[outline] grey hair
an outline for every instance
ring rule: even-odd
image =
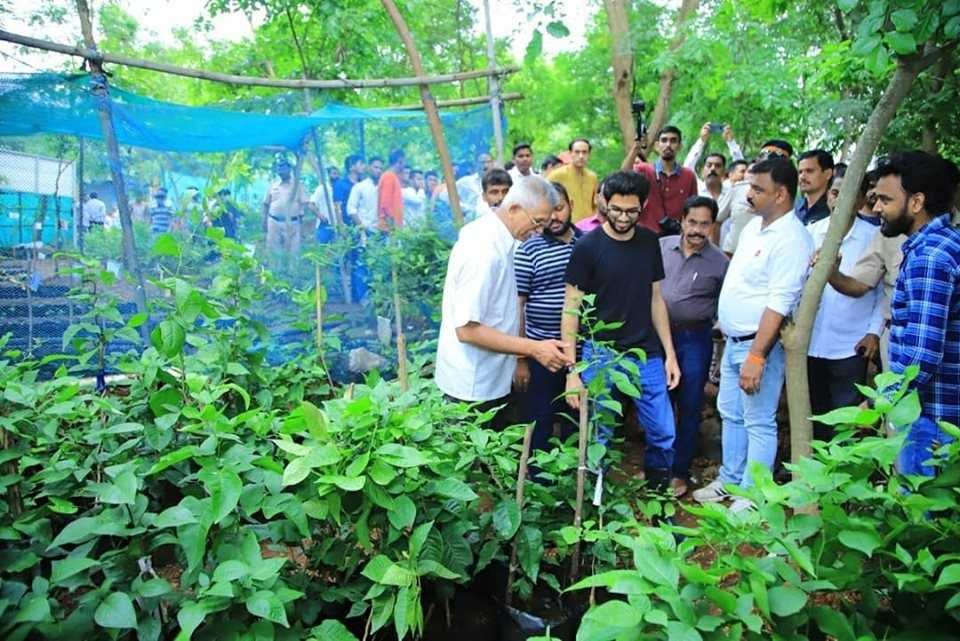
[[[526,210],[536,209],[544,201],[548,202],[550,212],[560,204],[560,197],[552,185],[546,180],[538,176],[531,176],[523,177],[514,182],[500,206],[501,211],[507,211],[512,205],[517,205]]]

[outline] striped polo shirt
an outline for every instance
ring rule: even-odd
[[[527,337],[538,340],[549,339],[559,339],[565,288],[565,271],[576,240],[582,236],[582,232],[574,227],[574,236],[570,243],[564,243],[551,236],[538,234],[525,241],[515,252],[515,266],[518,295],[527,299],[525,307],[525,332]]]

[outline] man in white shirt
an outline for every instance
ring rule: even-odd
[[[750,173],[750,188],[747,198],[756,215],[744,228],[738,248],[729,266],[719,298],[718,315],[721,328],[727,338],[723,356],[717,406],[722,422],[723,465],[718,479],[693,494],[696,501],[717,503],[728,496],[725,485],[752,486],[750,467],[755,462],[772,469],[777,449],[777,430],[776,413],[785,377],[785,355],[779,337],[781,324],[799,299],[813,252],[813,241],[801,222],[792,212],[798,184],[798,173],[791,161],[781,158],[771,158],[755,164]],[[735,512],[752,507],[750,500],[738,497],[730,508]]]
[[[493,160],[490,154],[483,152],[477,156],[474,172],[464,176],[456,181],[457,190],[465,217],[468,219],[475,214],[478,202],[482,195],[482,176],[493,167]]]
[[[814,326],[808,352],[808,378],[812,411],[814,415],[824,414],[840,407],[860,404],[860,393],[854,385],[866,383],[867,363],[876,351],[883,328],[882,286],[878,284],[865,296],[857,298],[844,295],[828,284],[824,289]],[[869,249],[872,239],[879,231],[877,227],[855,216],[841,244],[840,253],[842,257],[839,268],[847,273]],[[816,247],[821,247],[830,222],[829,216],[808,226]],[[814,423],[814,434],[817,439],[828,440],[833,437],[833,428],[819,423]]]
[[[379,157],[371,157],[368,166],[369,176],[355,184],[350,193],[347,203],[347,213],[354,223],[367,231],[377,230],[378,216],[378,199],[377,184],[383,171],[383,160]]]
[[[724,177],[726,170],[726,158],[723,154],[716,152],[711,152],[705,159],[700,175],[697,179],[698,191],[698,196],[708,197],[719,203],[723,196],[728,191],[728,187],[724,181]]]
[[[514,165],[509,171],[511,179],[516,182],[522,178],[535,174],[533,170],[534,157],[531,144],[522,142],[515,145],[513,149],[513,161]]]
[[[106,221],[106,206],[104,202],[100,200],[96,192],[90,192],[88,197],[82,208],[82,219],[84,227],[88,229],[92,226],[96,226],[103,227]]]
[[[564,343],[558,340],[535,340],[519,337],[519,308],[513,255],[518,242],[536,231],[542,231],[558,201],[557,194],[548,182],[538,177],[530,177],[508,193],[499,210],[491,215],[482,216],[464,226],[450,254],[443,292],[442,315],[438,344],[435,380],[440,390],[455,401],[481,403],[480,409],[486,410],[504,404],[509,393],[518,355],[533,358],[553,373],[572,364],[563,351]],[[502,417],[494,420],[494,427],[502,427]]]

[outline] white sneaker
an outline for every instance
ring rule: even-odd
[[[694,491],[692,495],[694,500],[701,503],[711,503],[720,502],[729,497],[729,493],[724,488],[724,483],[719,479],[717,479],[706,486]]]
[[[729,507],[731,513],[735,513],[736,514],[750,510],[755,510],[756,506],[752,500],[742,497],[737,497]]]

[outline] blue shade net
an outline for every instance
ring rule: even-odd
[[[95,190],[110,210],[116,204],[100,121],[101,111],[111,114],[121,152],[121,165],[130,200],[150,205],[158,188],[163,186],[174,209],[184,210],[188,185],[201,191],[195,201],[212,202],[217,190],[226,187],[245,216],[239,224],[238,242],[262,247],[261,202],[272,180],[275,155],[282,152],[294,163],[308,194],[323,192],[316,162],[306,161],[311,154],[341,171],[348,154],[386,158],[392,149],[404,149],[408,166],[442,175],[424,113],[418,110],[359,108],[330,102],[308,114],[283,113],[302,106],[302,94],[294,92],[210,106],[189,106],[156,100],[110,85],[107,99],[96,93],[98,78],[87,75],[41,74],[0,74],[0,146],[30,153],[30,141],[52,136],[87,139],[87,162],[78,180],[87,194]],[[339,252],[338,258],[324,261],[323,284],[328,296],[325,331],[339,350],[345,377],[347,355],[358,346],[383,355],[382,368],[389,369],[391,340],[383,337],[393,311],[387,244],[412,242],[401,266],[401,280],[410,282],[404,295],[405,318],[411,331],[429,339],[438,324],[438,308],[447,252],[456,234],[446,199],[438,198],[432,210],[429,234],[399,233],[372,239],[361,247],[356,228],[333,232],[305,231],[303,252]],[[46,213],[40,238],[44,246],[69,249],[81,234],[73,230],[80,192],[47,195],[12,189],[3,180],[4,167],[0,167],[0,247],[9,272],[23,271],[22,286],[0,286],[0,335],[13,334],[10,345],[34,357],[61,351],[64,331],[86,310],[70,302],[62,280],[45,280],[12,249],[36,238],[31,229],[41,209]],[[268,358],[284,359],[311,342],[309,330],[295,292],[313,287],[313,264],[301,259],[299,269],[281,274],[291,286],[284,291],[262,291],[262,303],[250,313],[265,323]],[[488,106],[440,113],[445,137],[459,175],[473,171],[476,154],[490,150],[493,134],[491,110]],[[148,278],[171,261],[150,250],[156,238],[135,218],[138,249]],[[102,240],[88,234],[85,251],[112,242],[118,251],[114,261],[104,261],[107,269],[119,269],[119,230],[111,230]],[[240,157],[249,169],[240,181],[225,178],[224,166]],[[203,233],[185,224],[178,237],[180,243],[204,244]],[[135,313],[129,289],[121,292],[123,317]],[[215,270],[216,254],[211,251],[202,269]],[[124,343],[112,346],[117,353],[133,347]],[[342,245],[356,242],[357,246],[345,251]]]

